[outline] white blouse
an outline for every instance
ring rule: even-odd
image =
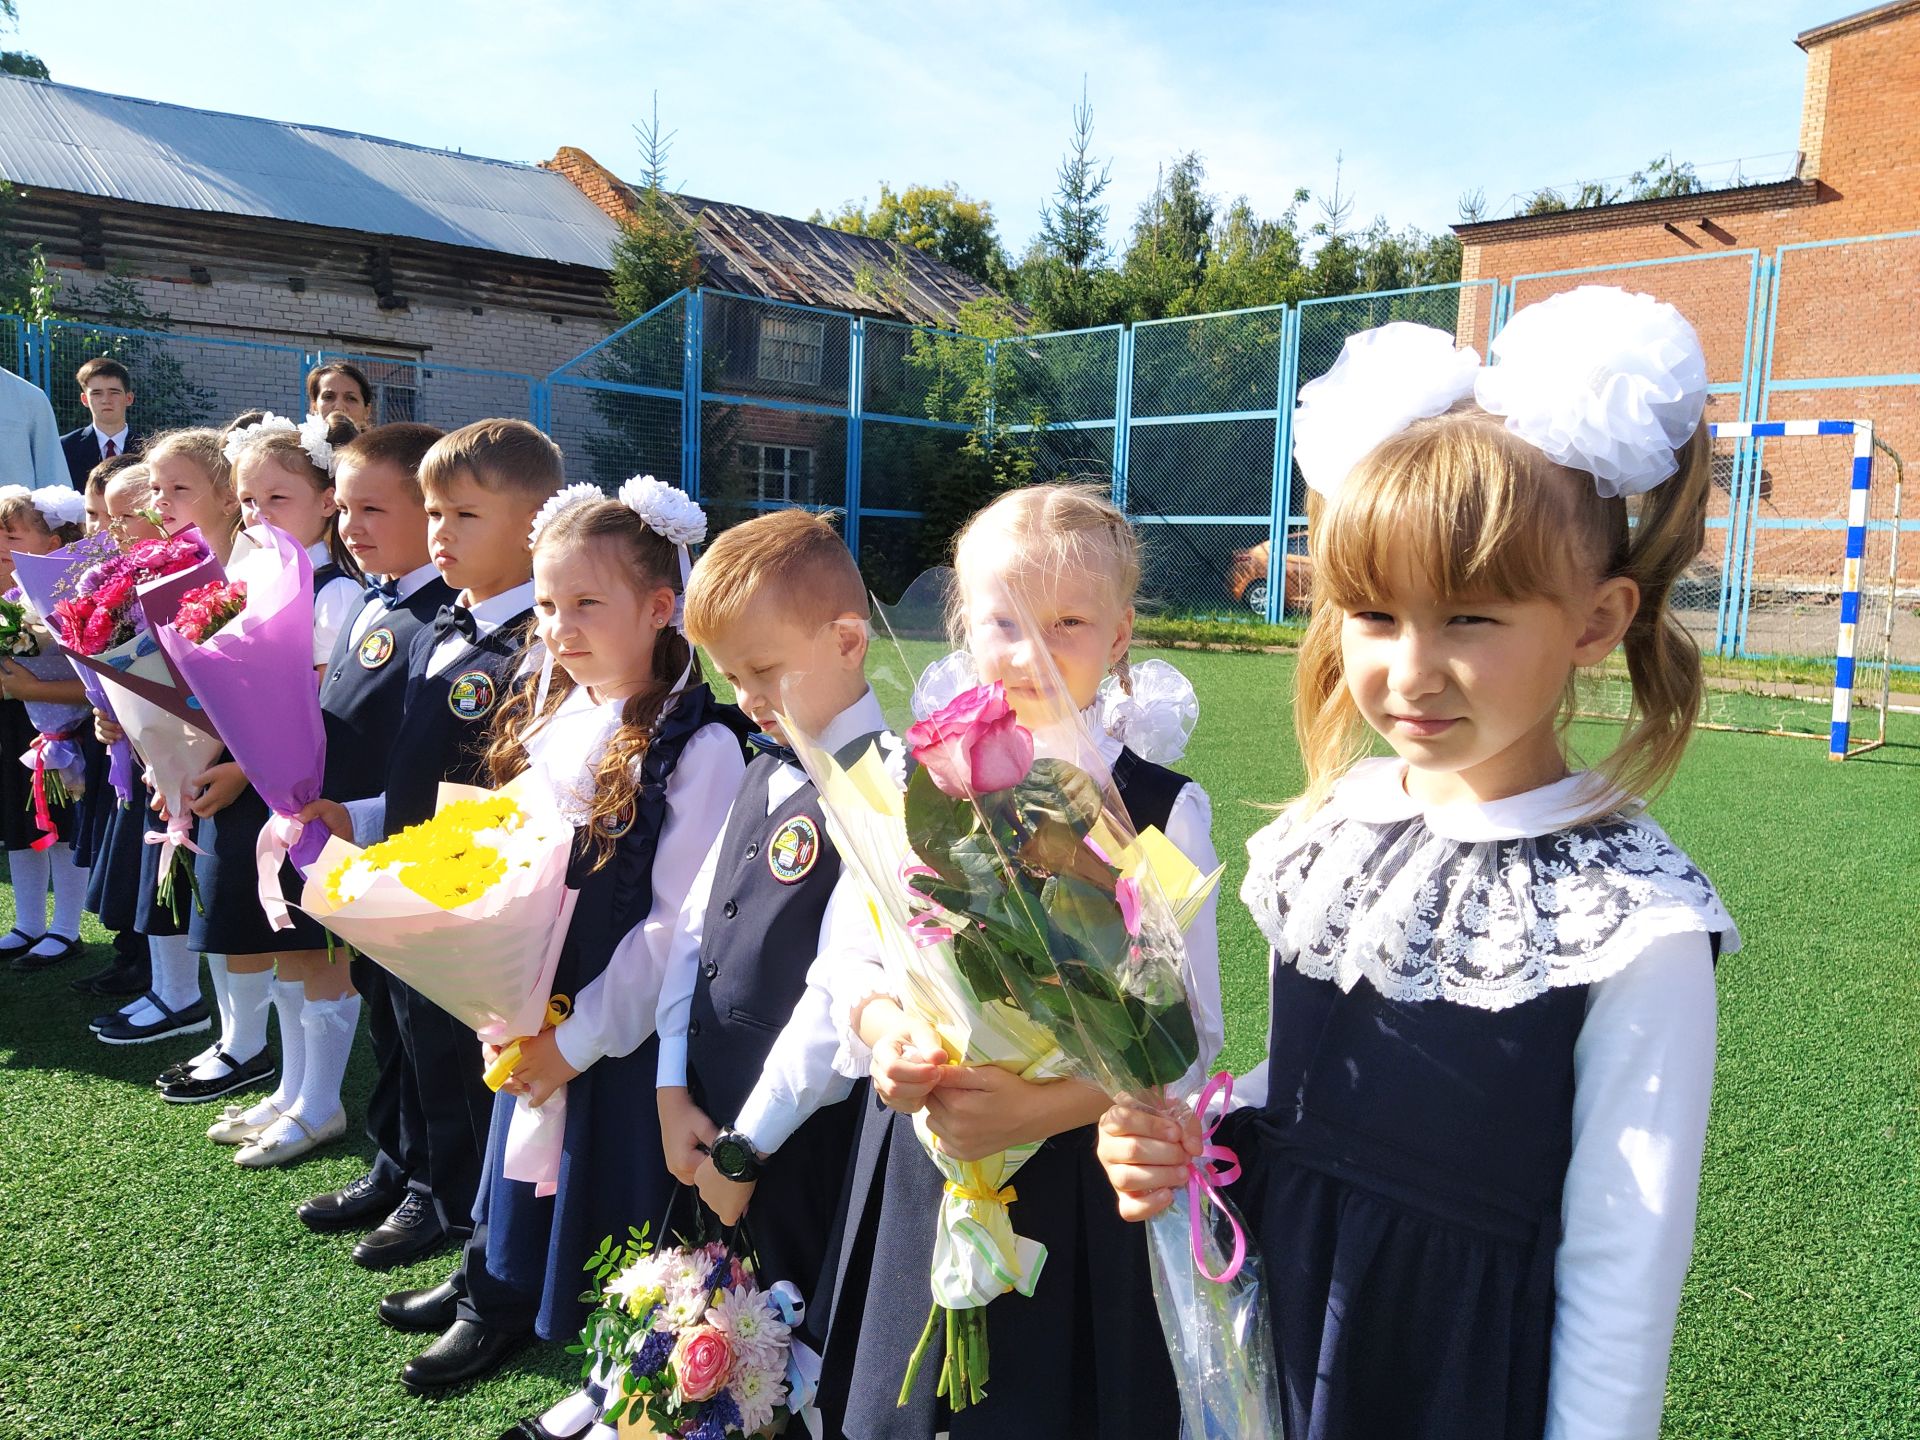
[[[732,730],[712,722],[691,736],[665,785],[667,812],[651,872],[652,900],[649,913],[619,944],[603,972],[572,994],[573,1013],[556,1028],[555,1041],[570,1065],[582,1072],[603,1057],[630,1054],[652,1034],[656,1004],[668,949],[696,871],[743,776],[745,763]],[[594,768],[619,724],[620,701],[596,702],[582,686],[573,688],[550,718],[526,740],[531,775],[569,821],[580,823],[592,801]]]
[[[352,621],[363,603],[363,587],[345,575],[336,577],[317,589],[314,598],[313,664],[321,667],[328,663],[339,635]],[[316,543],[307,547],[307,552],[316,569],[333,562],[326,543]]]
[[[1376,758],[1355,766],[1323,809],[1304,821],[1289,813],[1252,838],[1244,897],[1274,949],[1272,959],[1349,989],[1362,979],[1396,1000],[1445,999],[1486,1009],[1507,1009],[1562,985],[1587,985],[1585,1020],[1575,1045],[1571,1159],[1563,1188],[1546,1440],[1654,1440],[1659,1431],[1669,1353],[1691,1247],[1715,1053],[1714,934],[1724,955],[1739,948],[1738,931],[1710,883],[1652,820],[1630,814],[1626,828],[1601,833],[1578,825],[1602,791],[1597,777],[1584,773],[1500,802],[1423,807],[1405,792],[1405,762]],[[1265,1061],[1235,1085],[1236,1104],[1264,1105],[1269,1081]],[[1375,827],[1419,819],[1383,852]]]

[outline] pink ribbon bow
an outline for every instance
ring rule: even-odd
[[[206,853],[192,840],[191,830],[193,817],[190,813],[169,814],[166,829],[160,832],[146,832],[143,837],[144,844],[165,846],[160,863],[160,871],[164,875],[172,864],[178,851],[183,849],[195,855]]]
[[[1209,1281],[1222,1284],[1232,1281],[1240,1273],[1246,1258],[1246,1237],[1241,1223],[1220,1197],[1220,1188],[1236,1181],[1242,1173],[1236,1152],[1212,1140],[1231,1106],[1232,1076],[1224,1070],[1213,1077],[1202,1090],[1196,1109],[1203,1123],[1201,1154],[1189,1163],[1187,1183],[1191,1240],[1196,1266]],[[1234,1235],[1231,1259],[1219,1275],[1207,1269],[1203,1205],[1211,1203],[1226,1219]],[[1218,1112],[1209,1122],[1208,1113],[1217,1099],[1220,1103]]]
[[[917,945],[925,948],[954,939],[955,931],[936,915],[926,910],[914,915],[904,927]],[[916,899],[924,902],[925,896],[911,887],[910,880],[913,876],[939,877],[936,870],[909,859],[901,864],[898,872],[900,881]]]
[[[291,929],[293,925],[288,905],[281,890],[280,873],[283,862],[304,833],[306,824],[296,817],[275,812],[261,828],[256,843],[256,858],[259,900],[271,929],[276,931]]]

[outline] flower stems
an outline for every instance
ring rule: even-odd
[[[986,1317],[984,1308],[951,1309],[935,1304],[909,1362],[897,1402],[900,1407],[907,1405],[922,1364],[936,1335],[943,1332],[944,1352],[935,1396],[945,1398],[954,1413],[985,1400],[989,1368]]]

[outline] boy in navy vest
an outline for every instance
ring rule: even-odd
[[[695,566],[687,592],[687,632],[706,652],[764,735],[723,829],[689,895],[681,938],[668,957],[657,1014],[660,1039],[659,1106],[668,1167],[730,1224],[752,1203],[751,1234],[762,1264],[762,1284],[790,1279],[811,1304],[817,1295],[830,1235],[838,1216],[859,1110],[848,1100],[855,1083],[833,1068],[840,1035],[828,982],[847,954],[872,955],[878,945],[865,899],[828,839],[816,789],[785,747],[778,714],[790,713],[816,743],[837,754],[859,740],[890,744],[880,707],[866,681],[868,595],[853,558],[836,532],[819,516],[799,509],[773,512],[725,531]],[[809,1315],[806,1331],[824,1335],[824,1316]]]
[[[377,796],[386,782],[390,749],[401,718],[408,682],[407,659],[412,641],[455,596],[429,559],[427,518],[418,473],[423,458],[444,432],[427,425],[399,423],[366,431],[338,451],[335,478],[342,539],[369,579],[363,608],[339,635],[320,694],[328,745],[322,795],[342,804]],[[425,1123],[401,1047],[386,971],[359,955],[351,961],[354,988],[362,995],[377,1073],[367,1110],[367,1132],[376,1149],[368,1173],[338,1190],[314,1197],[297,1208],[300,1219],[317,1232],[380,1228],[382,1240],[362,1242],[354,1258],[382,1266],[415,1257],[420,1237],[409,1225],[381,1226],[416,1186],[425,1189]]]
[[[540,508],[565,484],[561,452],[547,436],[523,420],[493,419],[470,424],[441,438],[419,463],[431,563],[457,596],[414,634],[406,652],[406,685],[400,717],[392,734],[382,794],[344,806],[327,798],[308,808],[302,818],[321,818],[333,832],[367,844],[431,818],[441,781],[484,786],[486,722],[521,673],[532,616],[531,525]],[[402,1068],[417,1100],[424,1139],[399,1208],[355,1249],[356,1261],[380,1269],[418,1257],[469,1233],[494,1098],[484,1083],[479,1041],[472,1031],[390,975],[386,980]],[[403,1331],[442,1332],[451,1325],[466,1287],[460,1274],[440,1286],[388,1295],[380,1304],[381,1319]],[[456,1364],[493,1363],[489,1356],[440,1357]]]

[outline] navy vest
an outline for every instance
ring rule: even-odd
[[[603,827],[616,841],[604,863],[598,863],[605,849],[588,827],[577,827],[567,884],[580,892],[553,982],[555,991],[569,995],[601,973],[620,941],[651,912],[653,899],[652,873],[658,841],[667,819],[666,793],[669,780],[691,738],[706,724],[724,723],[741,739],[754,728],[735,707],[718,703],[705,683],[690,686],[662,718],[643,759],[633,813]]]
[[[770,1049],[804,993],[808,968],[816,957],[821,923],[842,863],[828,839],[816,789],[808,780],[769,815],[766,807],[771,780],[784,768],[780,759],[764,754],[750,764],[726,826],[713,879],[687,1033],[689,1085],[698,1102],[717,1123],[730,1125],[756,1084]]]
[[[327,747],[322,794],[339,802],[378,795],[388,771],[389,749],[397,736],[408,688],[409,658],[413,637],[429,628],[441,605],[452,602],[455,592],[437,575],[390,610],[381,599],[367,602],[379,611],[357,643],[351,640],[359,615],[339,634],[320,693]]]
[[[427,666],[437,643],[430,623],[414,635],[408,658],[408,680],[403,712],[390,749],[385,788],[385,831],[388,836],[432,816],[442,780],[471,785],[486,785],[484,759],[489,723],[515,681],[529,634],[530,610],[521,613],[467,646],[436,674],[428,675]]]

